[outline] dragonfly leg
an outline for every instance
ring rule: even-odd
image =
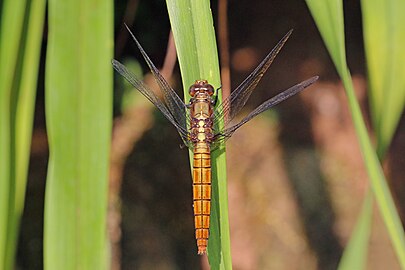
[[[186,108],[190,109],[192,106],[194,102],[194,98],[193,97],[191,98],[190,99],[189,103],[185,104]]]
[[[218,93],[221,88],[222,90],[222,84],[220,87],[216,89],[215,96],[215,97],[212,101],[212,105],[215,106],[218,100]]]

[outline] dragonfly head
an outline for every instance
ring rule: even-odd
[[[197,95],[195,94],[202,93],[206,93],[210,96],[212,96],[214,94],[214,90],[213,86],[209,84],[207,80],[196,80],[196,81],[189,89],[189,95],[193,97]]]

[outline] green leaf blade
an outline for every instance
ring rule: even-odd
[[[361,212],[349,242],[347,246],[339,264],[338,270],[366,269],[367,254],[368,250],[368,246],[371,230],[372,219],[373,203],[372,193],[369,191],[366,196],[363,205]]]
[[[356,99],[350,73],[345,60],[345,54],[343,14],[342,4],[340,0],[319,1],[313,0],[306,0],[307,4],[310,9],[319,30],[344,85],[354,125],[357,135],[372,189],[389,234],[396,253],[401,266],[405,269],[405,238],[403,229],[391,194],[377,155],[373,148],[359,105]],[[319,13],[325,10],[330,10],[332,14],[339,14],[339,16],[325,16]]]
[[[377,138],[377,152],[381,158],[385,155],[397,126],[405,104],[405,78],[403,74],[405,67],[405,52],[402,47],[405,43],[405,19],[403,15],[405,11],[405,1],[373,1],[361,1],[364,30],[364,40],[367,62],[370,90],[370,102],[372,118]]]
[[[46,116],[48,127],[50,155],[46,192],[45,213],[44,259],[45,269],[107,269],[109,260],[107,249],[106,228],[107,186],[111,129],[112,105],[112,70],[110,64],[113,54],[112,49],[113,37],[112,2],[107,0],[61,1],[49,1],[49,38],[46,68]]]
[[[0,178],[0,195],[0,218],[3,222],[0,226],[0,269],[12,269],[14,264],[20,221],[23,210],[30,152],[32,129],[40,51],[42,40],[45,6],[45,0],[37,1],[4,1],[2,8],[0,38],[0,56],[1,62],[0,69],[1,109],[0,148],[2,149],[0,170],[2,174]]]
[[[215,34],[209,1],[201,1],[181,0],[179,1],[167,0],[167,4],[178,56],[181,71],[186,102],[189,102],[188,87],[198,79],[205,79],[216,88],[221,86]],[[232,269],[228,211],[228,197],[227,192],[225,148],[224,146],[213,152],[211,156],[212,164],[212,187],[213,191],[212,196],[210,235],[208,246],[208,258],[212,269]],[[220,92],[219,100],[223,100]],[[190,162],[192,159],[192,153],[190,153]]]

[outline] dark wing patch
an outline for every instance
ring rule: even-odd
[[[318,75],[307,80],[293,86],[261,104],[249,114],[245,117],[238,123],[226,128],[221,132],[214,135],[215,141],[219,143],[226,141],[237,129],[249,121],[256,116],[265,111],[294,95],[298,93],[314,83],[318,79]]]
[[[229,97],[222,102],[216,109],[214,113],[214,122],[215,124],[225,117],[225,127],[237,115],[244,106],[255,88],[282,48],[292,33],[291,29],[277,44],[248,77],[231,93]]]
[[[175,118],[172,113],[162,100],[147,86],[127,69],[125,66],[116,60],[112,60],[112,64],[115,70],[119,73],[136,89],[142,94],[159,109],[168,120],[175,126],[181,137],[185,145],[189,147],[188,137],[189,139],[189,132],[188,132],[185,120],[178,121],[179,116]],[[184,119],[186,116],[184,113]]]

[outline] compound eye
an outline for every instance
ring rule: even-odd
[[[214,93],[214,89],[212,85],[208,84],[207,84],[206,88],[209,95],[212,96]]]
[[[191,97],[194,97],[196,92],[195,85],[192,85],[189,89],[189,93]]]

